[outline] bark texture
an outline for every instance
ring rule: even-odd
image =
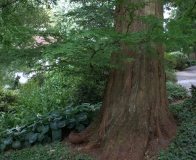
[[[119,54],[113,53],[111,58],[112,62],[117,63],[124,67],[124,70],[115,68],[110,69],[109,80],[106,92],[103,100],[103,104],[98,115],[93,123],[81,133],[71,133],[69,137],[72,143],[78,143],[87,142],[88,144],[85,149],[89,149],[95,147],[99,147],[103,149],[103,154],[97,159],[108,160],[143,160],[148,147],[154,143],[161,143],[161,140],[171,138],[174,134],[176,130],[176,125],[172,115],[170,112],[166,91],[165,74],[163,63],[162,64],[164,50],[163,49],[163,45],[159,44],[154,50],[159,56],[161,60],[151,56],[146,56],[145,48],[139,47],[139,50],[143,52],[139,54],[134,50],[122,43],[121,48],[123,53],[126,57],[135,58],[135,62],[129,62],[125,60],[119,60]],[[123,4],[116,7],[116,12],[115,27],[116,31],[123,33],[131,33],[139,31],[146,28],[148,26],[140,21],[134,20],[134,24],[129,27],[129,23],[121,18],[129,19],[129,14],[125,5]],[[162,7],[159,3],[154,2],[140,10],[134,12],[139,16],[153,14],[157,15],[158,17],[162,17],[163,12]],[[145,1],[143,0],[128,0],[127,3],[135,3]]]

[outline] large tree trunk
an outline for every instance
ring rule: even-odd
[[[146,51],[140,47],[140,49],[143,53],[140,54],[123,44],[122,43],[121,48],[123,53],[126,57],[135,58],[135,62],[129,62],[125,60],[119,60],[119,54],[113,53],[111,58],[113,62],[117,63],[124,67],[124,69],[114,68],[110,69],[109,80],[105,95],[104,94],[103,104],[98,115],[93,123],[81,133],[77,134],[71,133],[69,137],[72,143],[88,142],[88,148],[96,147],[100,147],[103,149],[103,153],[100,158],[104,160],[140,160],[144,158],[147,148],[151,147],[155,144],[161,143],[163,139],[171,138],[174,134],[176,130],[176,124],[170,111],[166,91],[166,83],[164,67],[162,62],[163,58],[163,46],[160,44],[154,49],[161,59],[161,60],[152,56],[146,56]],[[128,19],[129,15],[124,4],[116,7],[116,16],[115,27],[116,31],[123,33],[130,33],[139,31],[146,28],[146,25],[139,21],[134,21],[134,24],[128,28],[128,22],[118,18],[122,17]],[[142,10],[134,12],[139,16],[150,14],[154,14],[162,18],[163,11],[160,3],[151,3],[150,5],[143,8]],[[138,2],[138,0],[128,0],[128,3],[133,3]]]

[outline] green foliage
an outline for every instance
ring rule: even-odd
[[[167,31],[166,35],[168,35],[168,39],[166,42],[166,47],[168,51],[181,50],[184,52],[186,52],[190,49],[188,48],[195,46],[196,41],[195,40],[195,33],[196,35],[195,28],[196,16],[195,1],[193,0],[188,1],[176,0],[171,0],[173,1],[167,0],[169,2],[167,6],[170,8],[171,7],[175,10],[174,13],[173,18],[172,16],[169,20],[168,18],[166,29],[167,27]]]
[[[195,66],[196,64],[196,60],[190,60],[190,64],[191,66]]]
[[[103,77],[100,77],[96,75],[82,76],[70,76],[70,75],[58,72],[51,72],[41,76],[37,76],[31,80],[26,84],[24,84],[21,88],[18,96],[24,107],[28,110],[30,114],[34,113],[34,114],[38,113],[42,114],[43,113],[48,112],[53,110],[62,109],[71,104],[77,105],[83,103],[89,103],[94,104],[102,101],[103,95],[106,87],[107,79]],[[40,87],[40,79],[42,84]],[[44,84],[43,81],[43,76],[44,77]]]
[[[67,77],[61,73],[57,72],[51,72],[51,73],[43,75],[33,79],[27,83],[22,86],[18,95],[20,100],[25,108],[31,113],[37,114],[38,113],[43,113],[48,112],[52,110],[55,110],[64,108],[69,104],[73,103],[73,94],[75,89],[75,85],[76,85],[79,78],[71,76]]]
[[[177,78],[175,73],[175,69],[176,67],[177,61],[175,57],[169,53],[164,53],[164,63],[166,75],[166,81],[177,82]]]
[[[177,115],[179,122],[178,120],[179,125],[177,133],[174,138],[172,143],[170,144],[169,148],[165,151],[160,152],[159,157],[160,160],[171,159],[177,159],[184,160],[191,159],[195,159],[196,155],[196,140],[195,136],[196,130],[195,124],[196,126],[196,108],[195,103],[196,97],[194,93],[189,99],[185,100],[185,102],[179,105],[180,104],[175,105],[171,105],[171,110],[176,117]],[[192,92],[195,92],[195,88],[191,88]]]
[[[170,100],[175,99],[179,99],[187,97],[187,92],[189,92],[185,89],[187,88],[185,88],[180,85],[176,83],[170,82],[166,82],[167,91],[168,97]]]
[[[164,63],[165,61],[164,65],[165,63],[165,68],[174,69],[175,69],[177,64],[177,60],[175,56],[172,54],[168,53],[164,53],[164,61],[165,59]]]
[[[47,24],[49,20],[46,9],[42,6],[45,2],[40,5],[41,1],[39,4],[37,0],[31,1],[26,0],[20,1],[16,0],[18,1],[13,1],[12,3],[8,2],[1,2],[0,5],[1,10],[0,13],[1,31],[0,35],[1,43],[5,49],[11,48],[13,47],[12,45],[16,46],[20,46],[22,49],[22,45],[27,45],[29,41],[30,39],[31,41],[33,37],[37,31],[35,30],[40,29],[40,26],[44,28]]]
[[[33,147],[23,149],[15,151],[0,154],[0,159],[3,160],[68,160],[66,159],[75,160],[90,160],[94,159],[90,157],[85,154],[82,154],[76,151],[72,151],[70,150],[65,142],[61,142],[63,143],[52,143],[49,145],[37,145]]]
[[[114,1],[103,1],[96,0],[92,1],[81,1],[78,4],[78,7],[74,7],[74,9],[70,11],[65,15],[68,17],[74,19],[74,21],[77,25],[83,29],[92,29],[108,28],[112,28],[113,24],[114,8]],[[76,2],[73,0],[71,0],[71,2]],[[79,2],[79,1],[75,1],[78,2]]]
[[[8,113],[0,118],[1,124],[2,124],[1,128],[0,137],[0,147],[2,151],[11,147],[14,148],[27,147],[34,144],[43,144],[51,142],[49,141],[58,142],[62,140],[62,130],[66,130],[69,131],[74,129],[80,132],[90,124],[93,120],[97,114],[99,110],[101,104],[91,105],[88,103],[77,106],[68,107],[63,110],[58,110],[42,114],[37,113],[37,115],[31,116],[27,115],[23,115],[21,121],[14,115],[20,114],[20,110],[16,113],[8,114]],[[16,119],[19,124],[19,120],[21,125],[16,125],[15,121]],[[22,119],[27,119],[25,122]],[[2,125],[6,123],[8,125]]]
[[[167,82],[171,82],[176,83],[177,82],[177,78],[175,72],[175,70],[167,68],[165,68],[166,76],[166,80]]]
[[[5,112],[12,111],[16,105],[17,106],[19,103],[19,102],[17,98],[17,94],[13,92],[8,90],[3,90],[5,91],[0,91],[0,112],[3,112],[1,111]]]
[[[107,79],[103,77],[93,76],[89,77],[85,76],[87,77],[83,77],[79,83],[76,88],[76,92],[74,94],[74,104],[80,104],[86,102],[93,104],[97,103],[102,101],[103,97],[107,82]]]
[[[177,63],[176,64],[175,69],[179,70],[183,70],[184,69],[190,65],[190,62],[187,56],[184,54],[180,52],[171,52],[170,55],[172,57],[170,57],[173,64]]]

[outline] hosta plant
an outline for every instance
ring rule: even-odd
[[[49,141],[57,142],[61,141],[62,137],[62,130],[64,129],[69,131],[72,130],[76,130],[80,132],[91,123],[94,118],[99,110],[101,103],[99,103],[95,105],[91,105],[88,103],[84,103],[84,104],[73,107],[68,107],[64,110],[60,110],[43,114],[38,114],[34,117],[30,117],[30,119],[27,124],[21,126],[17,126],[12,128],[9,128],[1,132],[0,133],[0,150],[3,151],[7,148],[19,148],[24,146],[26,147],[30,146],[34,144],[45,144],[51,142]]]

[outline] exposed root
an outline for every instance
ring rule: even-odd
[[[69,135],[69,139],[71,143],[75,144],[79,144],[85,142],[83,137],[80,136],[80,134],[74,131],[72,131]]]

